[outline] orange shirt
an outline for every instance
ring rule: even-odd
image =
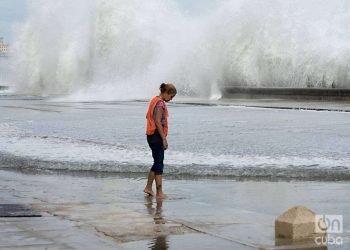
[[[148,110],[146,118],[147,119],[146,128],[146,135],[153,135],[157,129],[154,115],[154,111],[159,101],[162,101],[164,105],[165,111],[165,123],[163,127],[163,131],[165,136],[167,136],[168,130],[168,111],[166,105],[164,101],[161,97],[157,96],[156,96],[151,99]]]

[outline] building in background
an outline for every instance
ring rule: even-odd
[[[3,57],[7,57],[8,55],[8,49],[9,45],[4,43],[4,41],[3,37],[0,37],[0,56]]]
[[[3,85],[8,85],[9,83],[9,71],[8,73],[9,65],[8,57],[9,55],[9,44],[4,43],[4,41],[3,37],[0,37],[0,86]]]

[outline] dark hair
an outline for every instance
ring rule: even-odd
[[[173,84],[169,83],[163,83],[159,86],[161,87],[159,88],[161,93],[164,94],[162,93],[172,94],[176,95],[177,93],[176,87]]]

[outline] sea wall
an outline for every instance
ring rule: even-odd
[[[8,86],[0,86],[0,90],[7,90],[8,88]]]
[[[299,99],[322,100],[339,100],[350,101],[350,89],[342,89],[320,88],[254,88],[232,87],[226,86],[221,89],[223,98],[270,98],[293,99]]]

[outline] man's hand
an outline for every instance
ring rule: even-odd
[[[168,144],[166,139],[163,139],[163,147],[165,151],[168,147]]]

